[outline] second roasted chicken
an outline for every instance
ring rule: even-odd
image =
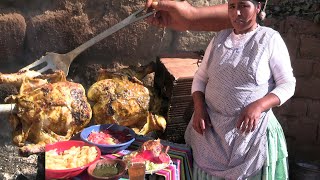
[[[139,74],[139,72],[143,74],[150,73],[151,67],[147,66],[138,69],[141,71],[137,72],[129,68],[120,70],[115,73],[104,70],[100,70],[100,75],[97,82],[90,87],[88,91],[88,99],[95,102],[93,109],[93,116],[96,124],[114,123],[125,126],[131,127],[137,134],[144,135],[152,131],[159,130],[164,130],[166,126],[166,121],[162,116],[158,115],[153,111],[151,111],[152,107],[157,107],[157,103],[153,103],[155,98],[152,93],[147,87],[143,85],[141,79],[144,75]]]

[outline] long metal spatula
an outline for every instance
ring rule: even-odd
[[[28,70],[32,69],[37,71],[38,72],[42,73],[50,69],[53,70],[60,70],[64,71],[64,73],[68,76],[69,68],[73,60],[82,52],[93,45],[112,34],[128,25],[137,21],[145,18],[153,14],[155,12],[149,12],[143,15],[141,15],[144,10],[143,8],[135,12],[122,21],[101,33],[91,39],[73,50],[65,54],[61,54],[50,52],[43,56],[38,60],[37,60],[33,63],[21,69],[22,70]],[[38,66],[41,69],[36,70]],[[47,64],[44,66],[43,62]]]

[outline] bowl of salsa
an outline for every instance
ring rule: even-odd
[[[88,174],[94,179],[105,180],[118,180],[126,171],[126,163],[123,161],[119,159],[118,159],[104,158],[106,159],[101,159],[95,162],[94,164],[90,165],[88,169],[87,170]]]
[[[101,125],[94,125],[86,128],[82,130],[80,134],[80,138],[84,141],[88,143],[96,146],[100,149],[103,154],[109,154],[116,153],[120,151],[128,148],[135,139],[136,134],[133,130],[125,126],[121,126],[116,124],[103,124]]]

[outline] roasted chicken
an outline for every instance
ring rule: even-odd
[[[156,115],[157,111],[154,107],[158,107],[155,102],[154,94],[142,82],[144,77],[148,74],[153,71],[153,64],[138,68],[123,68],[116,71],[112,71],[105,69],[100,70],[100,74],[98,78],[98,81],[91,86],[88,91],[88,99],[94,102],[93,111],[93,116],[96,124],[115,123],[125,126],[131,127],[137,134],[144,135],[152,131],[160,130],[164,130],[166,126],[166,121],[161,115]]]
[[[94,118],[96,123],[100,124],[109,123],[115,123],[126,126],[130,126],[144,120],[148,113],[149,101],[150,99],[148,89],[142,85],[137,83],[130,82],[129,80],[115,78],[113,79],[106,79],[99,81],[92,85],[88,91],[88,99],[93,101],[97,103],[93,107],[93,112]]]
[[[166,147],[161,144],[160,139],[156,139],[158,140],[149,140],[143,143],[139,149],[129,154],[124,156],[123,158],[125,162],[130,163],[144,162],[146,165],[146,171],[150,173],[152,173],[167,167],[171,163],[171,159],[168,153],[170,147],[166,145]]]
[[[163,152],[167,153],[169,149],[169,146],[166,147],[166,148],[161,144],[160,139],[156,139],[158,140],[149,140],[143,143],[140,148],[140,151],[147,151],[145,150],[151,151],[153,156],[156,157],[157,157]]]
[[[76,133],[80,131],[89,123],[92,116],[91,108],[85,95],[85,90],[81,84],[67,81],[62,71],[60,71],[50,75],[42,75],[35,78],[25,78],[21,86],[19,95],[11,96],[6,100],[11,103],[15,103],[17,108],[17,113],[12,113],[10,116],[10,122],[13,129],[13,142],[19,146],[23,146],[20,149],[22,153],[27,154],[37,153],[39,151],[43,151],[44,145],[50,143],[59,141],[68,140]],[[33,143],[26,145],[27,141]]]

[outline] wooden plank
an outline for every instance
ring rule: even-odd
[[[198,64],[197,64],[201,58],[200,56],[195,53],[183,53],[185,54],[168,55],[164,55],[160,57],[160,62],[164,65],[167,70],[176,80],[188,78],[186,79],[192,79],[194,74],[197,70],[198,68]]]
[[[169,58],[165,58],[160,60],[164,65],[170,74],[177,80],[187,78],[193,78],[194,73],[196,72],[198,68],[196,59],[185,59],[179,58],[175,59]]]

